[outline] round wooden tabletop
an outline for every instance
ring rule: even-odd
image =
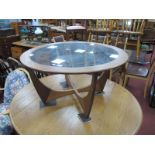
[[[10,109],[10,116],[14,126],[16,130],[19,134],[38,135],[48,134],[59,135],[73,135],[71,134],[80,135],[85,135],[89,134],[91,135],[108,134],[112,135],[117,134],[135,134],[138,130],[142,122],[142,111],[135,97],[131,93],[121,86],[115,83],[108,80],[104,89],[104,94],[95,95],[94,102],[90,116],[91,120],[88,122],[82,122],[78,116],[81,109],[80,105],[74,95],[71,95],[59,98],[54,101],[57,104],[53,106],[44,106],[40,103],[40,99],[33,85],[29,84],[22,89],[14,98],[11,104]],[[58,75],[53,75],[42,79],[48,86],[47,81],[50,83],[53,82],[63,83],[65,79]],[[62,85],[56,85],[55,89],[59,88],[64,89]],[[78,82],[85,80],[78,80]]]

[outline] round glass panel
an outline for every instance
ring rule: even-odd
[[[105,46],[101,44],[82,42],[77,42],[73,41],[75,42],[66,42],[56,43],[50,44],[45,47],[44,47],[37,49],[31,53],[30,53],[29,57],[30,55],[31,60],[39,64],[56,67],[81,67],[85,67],[98,65],[102,65],[110,62],[118,58],[120,56],[119,55],[116,50],[115,50],[109,46]]]

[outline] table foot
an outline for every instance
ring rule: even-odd
[[[69,86],[65,80],[64,82],[60,82],[60,85],[64,88],[69,88]]]
[[[41,108],[47,106],[56,106],[56,100],[50,100],[45,103],[41,101],[40,102],[40,106]]]
[[[99,91],[95,92],[96,97],[97,96],[102,95],[106,92],[102,91]]]
[[[87,122],[91,120],[91,118],[90,117],[85,115],[84,113],[80,113],[79,115],[78,113],[79,118],[84,122]]]

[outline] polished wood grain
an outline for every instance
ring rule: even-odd
[[[95,95],[93,107],[90,115],[92,119],[88,122],[85,123],[80,120],[78,116],[79,113],[82,109],[75,96],[71,95],[59,98],[56,101],[56,106],[40,106],[40,99],[35,89],[32,84],[25,86],[14,98],[11,104],[10,109],[10,116],[14,126],[16,130],[19,134],[35,134],[40,135],[44,134],[63,135],[70,135],[74,134],[79,135],[88,134],[92,135],[99,134],[135,134],[140,127],[142,120],[142,112],[138,102],[133,95],[124,88],[117,84],[108,80],[104,89],[104,94]],[[64,82],[62,77],[59,78],[59,75],[55,75],[54,74],[55,78],[49,80],[50,76],[42,79],[46,85],[50,84],[51,82],[56,83]],[[54,89],[64,89],[60,84],[56,84]],[[78,80],[80,87],[82,86],[81,81],[83,80]],[[80,77],[77,78],[80,79]]]

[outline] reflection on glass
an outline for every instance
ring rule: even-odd
[[[94,43],[90,43],[90,45],[94,46],[96,44]]]
[[[51,44],[41,48],[37,49],[30,55],[32,60],[35,62],[40,64],[60,67],[85,67],[97,65],[105,64],[117,59],[118,55],[117,50],[116,52],[113,48],[105,46],[102,44],[95,44],[94,42],[92,47],[92,43],[84,42],[64,42],[62,43],[55,43],[51,45]]]
[[[57,46],[53,45],[48,47],[48,48],[55,49],[53,48],[57,48]]]
[[[50,62],[52,62],[58,64],[60,64],[64,62],[65,62],[65,60],[57,58],[58,59],[56,59]]]
[[[94,54],[94,51],[90,51],[90,54]]]
[[[84,53],[86,51],[82,49],[76,49],[75,52],[80,53]]]
[[[118,55],[116,54],[112,54],[108,57],[113,58],[118,58]]]
[[[29,56],[31,57],[34,56],[33,52],[32,54],[31,52]]]

